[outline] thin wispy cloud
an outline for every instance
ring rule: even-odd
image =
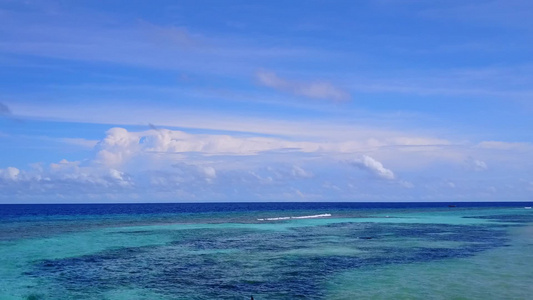
[[[513,142],[491,141],[483,141],[478,144],[478,147],[486,149],[501,150],[522,150],[524,151],[533,150],[533,143]]]
[[[140,21],[141,31],[142,29],[146,30],[146,36],[150,39],[157,43],[159,43],[163,46],[169,46],[184,47],[188,50],[192,50],[194,48],[201,48],[202,46],[206,46],[202,40],[198,35],[193,35],[187,28],[183,27],[178,27],[172,26],[168,27],[158,26],[148,22],[144,21]]]
[[[328,82],[320,81],[310,82],[294,81],[281,78],[274,72],[263,71],[259,71],[255,74],[259,83],[267,87],[305,97],[330,100],[335,101],[345,101],[350,99],[350,94],[346,91]]]
[[[477,171],[478,172],[485,171],[489,168],[488,167],[487,163],[481,160],[472,158],[473,157],[469,157],[466,161],[467,167],[469,170]]]
[[[0,116],[6,116],[11,115],[11,112],[8,106],[2,103],[0,103]]]

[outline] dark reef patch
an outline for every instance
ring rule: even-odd
[[[330,275],[351,269],[396,264],[404,264],[470,256],[484,250],[507,245],[506,233],[497,226],[485,225],[396,224],[384,223],[347,223],[322,226],[302,227],[284,231],[270,231],[246,229],[194,229],[167,232],[173,241],[163,246],[115,249],[85,256],[62,259],[39,261],[28,276],[44,276],[54,281],[60,288],[76,293],[78,299],[91,299],[119,286],[149,289],[162,295],[171,295],[178,298],[185,295],[198,295],[198,299],[235,299],[243,295],[253,294],[272,299],[304,298],[309,299],[324,299],[320,286]],[[353,248],[359,255],[333,254],[319,251],[325,247],[330,249]],[[434,243],[454,242],[454,247],[438,246]],[[132,234],[151,234],[143,231]]]

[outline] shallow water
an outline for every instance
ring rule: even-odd
[[[527,299],[533,294],[533,211],[523,208],[529,203],[463,204],[451,208],[444,204],[417,204],[263,203],[259,204],[118,205],[40,206],[0,206],[0,299],[249,299],[252,294],[255,299]]]

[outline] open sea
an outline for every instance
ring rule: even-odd
[[[368,299],[533,299],[533,214],[532,203],[378,203],[217,203],[195,204],[98,204],[46,205],[0,205],[0,299],[244,299]]]

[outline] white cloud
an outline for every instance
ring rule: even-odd
[[[442,139],[435,138],[421,137],[410,137],[402,136],[400,137],[394,137],[389,139],[389,144],[404,146],[423,146],[427,147],[434,146],[442,146],[451,145],[450,141]]]
[[[309,178],[313,176],[314,175],[310,172],[309,172],[298,166],[293,166],[291,170],[291,174],[295,177],[305,178]]]
[[[292,81],[280,78],[273,72],[260,71],[256,73],[257,80],[263,85],[278,90],[311,98],[327,99],[337,101],[348,100],[350,97],[349,93],[340,88],[337,87],[328,82],[317,81],[315,82],[302,82]]]
[[[193,193],[195,189],[199,194],[209,188],[205,183],[212,184],[217,183],[218,179],[218,174],[217,170],[214,166],[208,165],[204,162],[203,164],[195,164],[188,162],[178,162],[171,165],[171,168],[165,169],[154,169],[144,170],[137,180],[149,188],[177,190],[191,190]]]
[[[466,164],[467,162],[468,169],[475,171],[484,171],[488,169],[488,165],[483,161],[476,159],[470,157],[469,159],[468,157]]]
[[[288,165],[283,163],[275,166],[270,166],[266,167],[264,176],[270,177],[280,181],[302,180],[313,178],[314,176],[313,172],[307,170],[300,166],[292,165]]]
[[[108,187],[113,186],[120,186],[124,187],[133,185],[133,183],[129,177],[124,173],[112,168],[104,168],[96,166],[83,166],[81,162],[77,161],[68,161],[64,159],[57,163],[51,163],[48,170],[44,170],[39,174],[32,174],[35,176],[30,176],[29,179],[40,179],[44,177],[51,181],[59,181]]]
[[[485,141],[478,144],[478,147],[486,149],[503,150],[523,150],[525,151],[529,150],[533,150],[533,145],[529,143],[508,142],[494,141]]]
[[[82,166],[82,163],[78,161],[68,161],[64,159],[57,163],[52,163],[47,167],[43,167],[41,164],[35,165],[33,169],[27,170],[20,170],[13,167],[9,167],[5,169],[0,169],[0,186],[7,188],[18,188],[20,193],[32,193],[37,192],[52,191],[68,193],[75,193],[81,191],[94,193],[99,192],[104,193],[118,187],[128,187],[133,185],[133,181],[131,177],[120,171],[110,168],[104,168],[93,166]]]
[[[206,176],[206,177],[211,178],[216,178],[216,171],[213,167],[207,166],[209,167],[203,167],[203,171]]]
[[[133,156],[137,154],[140,149],[139,143],[140,139],[139,134],[129,132],[125,129],[121,128],[112,128],[107,131],[104,139],[97,144],[97,148],[99,149],[96,160],[104,165],[113,166],[119,165]]]
[[[448,159],[450,151],[439,151],[439,144],[444,146],[450,142],[435,138],[412,137],[357,139],[337,142],[327,141],[301,141],[269,137],[234,136],[223,134],[192,134],[176,130],[161,129],[136,132],[131,132],[121,128],[113,128],[108,130],[105,138],[99,142],[96,148],[98,151],[96,161],[104,165],[117,168],[134,158],[139,162],[141,158],[154,160],[163,157],[170,161],[180,161],[195,154],[205,156],[251,156],[263,154],[267,152],[304,153],[320,155],[340,156],[354,153],[383,151],[397,155],[401,154],[405,157],[413,156],[412,152],[416,152],[417,157],[421,158],[421,153],[431,152],[435,156],[442,152],[442,159]],[[296,166],[293,174],[304,174]],[[432,147],[430,151],[425,147]]]
[[[17,181],[15,180],[19,179],[20,170],[16,168],[12,167],[9,167],[5,169],[0,169],[0,178],[6,180]]]
[[[373,174],[380,178],[384,179],[391,180],[395,179],[395,175],[391,170],[384,167],[382,163],[367,155],[363,155],[362,158],[351,162],[355,166],[361,169],[368,171]]]
[[[204,155],[255,155],[265,151],[292,149],[304,152],[313,152],[320,150],[320,145],[315,143],[286,141],[281,139],[257,137],[237,137],[226,135],[189,134],[182,131],[175,131],[166,129],[152,130],[140,132],[130,132],[122,128],[113,128],[107,131],[107,135],[98,145],[97,162],[107,166],[120,166],[134,157],[147,156],[157,157],[162,155],[196,153]],[[181,157],[174,156],[175,160]]]
[[[129,186],[133,184],[125,174],[125,173],[119,171],[115,169],[109,169],[108,171],[109,173],[109,177],[116,183],[121,186]]]
[[[365,200],[377,199],[388,200],[378,195],[392,193],[404,198],[423,193],[414,192],[425,188],[429,194],[452,192],[475,193],[463,187],[473,185],[464,181],[474,174],[448,174],[456,183],[438,184],[432,189],[426,189],[426,182],[439,179],[425,179],[421,177],[414,181],[408,164],[417,164],[427,156],[435,159],[436,164],[428,164],[429,169],[420,169],[428,176],[437,176],[443,172],[455,172],[453,166],[447,169],[444,164],[455,163],[455,170],[467,161],[475,171],[489,168],[484,161],[472,158],[480,148],[475,145],[450,148],[446,140],[403,135],[379,137],[372,139],[357,139],[337,142],[317,139],[306,141],[279,138],[222,134],[193,134],[177,130],[157,129],[142,131],[129,131],[123,128],[111,128],[96,146],[94,156],[81,161],[62,160],[48,165],[36,164],[28,170],[22,170],[12,167],[0,170],[0,186],[6,195],[44,194],[87,195],[124,195],[131,193],[147,196],[154,194],[170,200],[179,195],[179,200],[195,201],[196,199],[215,200],[248,199],[257,200],[263,197],[281,195],[285,198],[295,200],[297,190],[306,195],[316,195],[317,199]],[[355,155],[360,157],[350,164],[388,182],[361,178],[356,187],[350,186],[354,181],[352,176],[342,176],[337,162],[344,161]],[[451,159],[446,156],[439,156],[438,151],[446,153],[454,150],[460,159]],[[495,170],[501,167],[490,157],[491,167]],[[324,187],[323,182],[332,182],[335,188]],[[403,175],[399,178],[392,170],[401,170]],[[499,184],[491,183],[495,187],[501,190]],[[374,157],[387,162],[386,166]],[[478,185],[489,186],[487,182]],[[437,172],[433,167],[440,167]]]

